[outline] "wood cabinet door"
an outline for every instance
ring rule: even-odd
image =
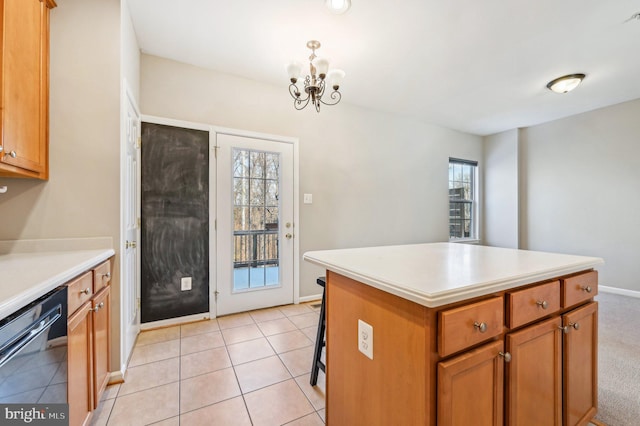
[[[597,330],[598,308],[597,302],[592,302],[584,306],[563,315],[562,321],[567,331],[564,335],[564,357],[563,361],[564,381],[564,393],[565,397],[563,410],[564,414],[564,424],[568,426],[587,424],[597,412]]]
[[[44,179],[48,178],[48,86],[49,2],[38,0],[4,0],[2,12],[3,25],[2,32],[2,135],[0,159],[0,170],[9,175],[38,177]]]
[[[91,302],[87,302],[78,309],[68,320],[68,397],[70,426],[85,425],[93,409],[92,395],[93,391],[92,380],[92,325]]]
[[[463,426],[467,425],[484,426],[503,426],[504,360],[498,355],[503,349],[503,341],[496,341],[448,360],[438,363],[438,396],[437,425],[442,426]]]
[[[108,382],[109,378],[110,330],[110,286],[107,286],[94,297],[92,302],[93,314],[93,371],[94,375],[93,386],[93,394],[94,408],[97,408],[100,397]]]
[[[560,317],[556,317],[528,327],[520,331],[508,334],[506,338],[506,349],[511,355],[511,361],[506,364],[506,424],[516,426],[561,425],[562,421],[562,334]]]

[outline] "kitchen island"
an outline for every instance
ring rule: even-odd
[[[306,252],[303,259],[326,268],[327,362],[326,415],[327,425],[418,425],[587,424],[597,411],[597,303],[592,300],[597,293],[597,266],[604,262],[600,258],[446,243]]]

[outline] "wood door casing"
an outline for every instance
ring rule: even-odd
[[[97,408],[100,396],[108,384],[109,379],[110,363],[109,359],[110,349],[110,286],[107,286],[96,295],[92,301],[93,317],[92,323],[93,339],[93,408]]]
[[[506,424],[514,426],[562,425],[562,340],[561,319],[557,317],[530,326],[520,331],[508,334],[506,338],[506,349],[511,355],[511,361],[506,364]]]
[[[92,378],[93,374],[92,363],[92,329],[91,302],[87,302],[83,305],[73,314],[68,319],[68,388],[67,392],[68,396],[70,426],[80,426],[86,424],[93,409],[93,393]]]
[[[564,415],[564,424],[569,426],[586,424],[597,412],[597,332],[598,302],[592,302],[562,316],[563,326],[567,327],[568,332],[563,335],[564,351],[563,357],[564,387],[563,392],[565,396],[563,409]],[[577,330],[572,324],[579,324]]]
[[[503,422],[504,382],[504,359],[498,355],[503,349],[503,341],[496,341],[457,356],[449,360],[438,363],[438,405],[437,412],[438,426],[470,425],[483,426],[502,426]]]

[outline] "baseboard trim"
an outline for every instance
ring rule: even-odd
[[[639,298],[640,300],[640,291],[636,291],[620,288],[604,286],[598,286],[599,290],[605,293],[609,293],[613,294],[622,295],[630,297]]]
[[[210,319],[210,315],[207,311],[207,313],[196,314],[163,320],[140,324],[140,330],[143,331],[167,327],[189,323],[204,320]]]
[[[301,297],[299,298],[299,302],[302,303],[314,301],[323,299],[322,298],[322,293],[314,295]]]
[[[109,375],[108,385],[118,384],[124,382],[125,370],[124,368],[123,370],[119,371],[111,372]]]

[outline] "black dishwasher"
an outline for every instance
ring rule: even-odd
[[[0,403],[67,403],[67,287],[63,286],[50,292],[11,315],[0,321]]]

